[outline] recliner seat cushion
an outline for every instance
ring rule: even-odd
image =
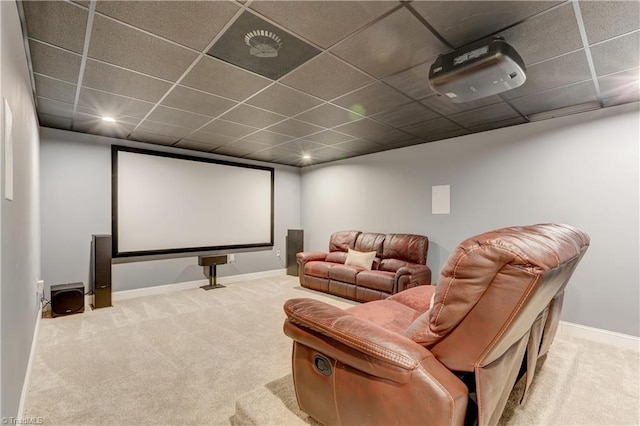
[[[356,275],[360,272],[366,269],[357,266],[343,265],[335,265],[329,269],[329,278],[333,280],[339,281],[355,285],[356,283]]]
[[[329,278],[329,270],[334,266],[338,264],[329,263],[322,261],[312,261],[305,264],[304,269],[304,274],[314,277],[325,278]]]
[[[381,291],[388,293],[392,292],[394,284],[395,273],[384,271],[367,271],[365,270],[358,273],[356,277],[356,284],[361,287],[364,287]]]

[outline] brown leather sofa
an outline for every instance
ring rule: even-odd
[[[525,396],[540,358],[547,353],[557,330],[565,287],[569,279],[589,245],[589,238],[584,232],[567,225],[544,224],[524,227],[512,227],[485,233],[462,242],[449,258],[435,286],[421,286],[409,289],[383,300],[366,303],[343,310],[316,300],[293,299],[286,302],[284,332],[294,340],[292,362],[296,396],[301,409],[325,425],[344,424],[460,425],[465,424],[494,425],[498,423],[510,393],[519,377],[525,374]]]
[[[329,244],[329,252],[299,252],[297,256],[300,284],[305,287],[362,302],[382,299],[411,287],[431,283],[431,272],[426,263],[428,247],[428,237],[410,234],[393,234],[365,233],[358,231],[342,231],[332,234]],[[346,264],[349,249],[359,252],[376,252],[370,271],[362,267]]]

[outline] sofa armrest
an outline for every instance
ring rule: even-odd
[[[419,264],[410,264],[401,268],[396,271],[394,286],[394,293],[397,293],[406,289],[420,285],[431,285],[431,271],[428,266]]]
[[[324,261],[328,253],[324,252],[300,252],[296,254],[297,263],[300,265],[300,270],[302,270],[305,264],[310,261]]]

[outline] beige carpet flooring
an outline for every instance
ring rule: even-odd
[[[291,341],[282,333],[283,301],[295,297],[313,297],[341,307],[351,306],[352,302],[300,288],[295,277],[283,276],[229,284],[226,288],[207,292],[197,289],[115,302],[114,306],[67,317],[41,320],[25,407],[24,417],[43,418],[44,425],[181,425],[194,424],[225,425],[234,424],[289,425],[315,423],[297,409],[290,376]],[[530,424],[639,424],[640,365],[638,353],[559,336],[538,375],[525,406],[509,405],[501,422],[507,425]]]

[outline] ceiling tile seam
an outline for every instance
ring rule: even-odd
[[[536,66],[570,55],[581,51],[585,48],[581,46],[581,47],[547,58],[526,65],[527,68]]]
[[[354,37],[358,34],[377,24],[378,23],[399,10],[406,7],[407,3],[403,3],[399,2],[397,6],[384,13],[378,17],[373,19],[363,26],[357,29],[340,40],[339,40],[325,49],[328,51],[336,47],[350,39]]]
[[[636,66],[638,67],[633,67],[622,70],[620,70],[612,72],[598,76],[598,79],[609,77],[611,77],[610,76],[635,70],[640,72],[640,66]],[[640,79],[640,75],[639,73],[639,77]]]
[[[77,85],[77,83],[70,82],[62,79],[45,74],[38,72],[32,72],[33,76],[44,77],[53,80],[57,81],[55,82],[63,83],[71,85]],[[42,96],[40,95],[35,95],[38,96]]]
[[[36,37],[29,37],[29,40],[36,41],[34,42],[40,43],[52,48],[63,51],[63,52],[71,54],[75,56],[82,57],[82,55],[78,53],[60,46],[58,46],[49,42],[35,38]]]
[[[535,92],[529,93],[513,98],[509,99],[510,101],[519,100],[526,97],[538,95],[547,93],[558,90],[567,88],[588,82],[592,82],[592,78],[589,78],[575,82],[573,82],[559,86]]]
[[[522,118],[527,122],[531,122],[530,121],[529,117],[525,114],[524,114],[517,108],[511,103],[509,99],[504,98],[502,94],[498,95],[503,101],[505,103],[510,107]]]
[[[580,7],[577,0],[571,0],[572,2],[574,12],[586,56],[589,69],[591,74],[592,80],[598,101],[601,107],[604,107],[604,103],[602,99],[602,95],[600,89],[597,75],[594,64],[589,45],[586,30],[581,12]]]
[[[429,23],[425,17],[424,17],[414,9],[410,3],[407,3],[406,9],[425,27],[426,27],[428,31],[442,43],[451,50],[456,50],[452,43],[447,40]]]
[[[31,92],[31,97],[37,110],[38,106],[34,73],[33,64],[30,51],[29,39],[27,30],[26,21],[26,17],[23,5],[21,1],[16,1],[17,10],[20,22],[22,36],[23,42],[23,46],[25,50],[26,59],[29,72],[30,76]]]
[[[75,117],[79,101],[87,59],[89,47],[91,40],[91,34],[97,0],[91,0],[90,2],[86,25],[84,41],[83,50],[78,77],[75,94],[73,108],[73,117],[71,123],[71,127],[73,130],[75,123]]]
[[[188,74],[205,55],[208,51],[238,18],[244,9],[239,8],[229,21],[222,28],[204,49],[184,71],[181,75],[172,85],[167,91],[157,102],[142,120],[141,123],[160,105]],[[140,124],[130,133],[133,133],[139,126]],[[202,127],[196,130],[196,131],[204,127],[203,125]],[[180,141],[180,139],[174,143],[174,144]],[[192,133],[186,136],[190,136],[193,132]]]
[[[632,34],[640,32],[640,29],[634,29],[636,30],[629,31],[625,33],[614,36],[591,44],[590,43],[589,47],[593,47],[611,41],[628,36]]]

